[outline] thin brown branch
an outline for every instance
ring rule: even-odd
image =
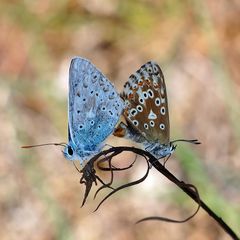
[[[102,156],[109,154],[112,154],[107,158],[109,159],[121,153],[126,151],[135,153],[144,157],[148,159],[149,163],[159,172],[175,184],[190,197],[204,209],[227,234],[234,240],[239,240],[239,239],[235,232],[227,225],[222,218],[221,218],[203,202],[198,194],[191,185],[179,180],[170,172],[153,156],[149,153],[143,150],[132,147],[114,147],[100,153],[92,159],[90,160],[89,164],[93,167],[93,163],[99,159]],[[90,184],[86,183],[88,180],[84,177],[81,178],[81,181],[86,184],[86,188],[87,194],[85,193],[84,203],[86,200],[86,198],[91,188],[93,181],[96,181],[96,177],[90,177],[89,174],[90,173],[95,175],[95,173],[92,169],[91,172],[88,167],[85,175],[89,178]],[[136,184],[135,182],[132,184],[127,184],[119,187],[112,192],[104,198],[100,204],[114,193],[127,186],[130,186]],[[84,174],[84,168],[83,171],[83,176]],[[143,178],[145,179],[146,174]]]

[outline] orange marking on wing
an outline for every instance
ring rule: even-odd
[[[126,129],[125,129],[120,126],[118,126],[115,130],[113,134],[115,136],[120,137],[124,137],[126,133]]]
[[[131,92],[128,97],[130,98],[128,99],[132,99],[133,98],[133,94]]]

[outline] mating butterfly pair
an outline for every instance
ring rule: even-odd
[[[55,145],[60,145],[65,147],[63,152],[65,157],[70,160],[79,160],[82,165],[86,163],[91,157],[100,152],[104,145],[104,140],[112,133],[116,136],[129,138],[144,145],[145,149],[159,159],[170,155],[176,147],[169,139],[169,117],[166,88],[163,74],[159,66],[155,63],[151,61],[143,65],[135,74],[131,75],[125,85],[121,96],[117,93],[114,87],[108,79],[89,61],[79,57],[72,59],[69,71],[68,123],[68,144],[62,144],[52,143]],[[126,124],[122,122],[115,128],[122,114],[125,118]],[[23,146],[26,148],[47,145],[53,145],[50,143],[31,146]],[[195,140],[180,140],[195,143],[199,143]]]
[[[82,58],[74,58],[71,63],[69,74],[69,123],[68,127],[69,131],[69,142],[64,150],[65,157],[70,160],[80,160],[81,164],[102,149],[104,140],[112,133],[116,136],[129,138],[137,142],[143,143],[146,150],[158,158],[161,158],[169,155],[173,152],[175,147],[169,141],[169,120],[166,88],[163,73],[158,65],[151,61],[142,66],[136,73],[132,75],[124,86],[124,90],[120,98],[114,87],[100,71],[91,63],[87,60]],[[122,113],[126,120],[126,125],[122,122],[115,128]]]

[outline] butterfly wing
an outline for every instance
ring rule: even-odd
[[[85,59],[77,57],[77,58],[72,59],[69,72],[69,141],[73,142],[77,149],[84,151],[95,151],[102,142],[113,132],[114,128],[117,123],[122,112],[123,106],[122,100],[116,91],[114,87],[102,73],[89,61]]]
[[[158,142],[162,144],[169,143],[169,118],[167,96],[166,88],[163,74],[159,66],[154,62],[150,61],[145,64],[134,74],[130,76],[128,81],[124,86],[122,97],[125,103],[126,107],[124,111],[124,115],[126,120],[137,133],[143,135],[147,141]]]

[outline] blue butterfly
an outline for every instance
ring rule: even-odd
[[[25,148],[35,147],[49,145],[57,145],[64,146],[63,155],[69,160],[79,160],[81,165],[83,165],[92,157],[96,154],[99,153],[104,146],[104,141],[109,135],[113,133],[115,127],[118,122],[124,107],[123,101],[111,83],[89,60],[78,57],[74,57],[71,62],[69,72],[69,86],[68,109],[68,144],[62,143],[51,143],[28,146],[22,146]]]
[[[113,132],[115,127],[118,122],[123,110],[124,104],[122,100],[112,84],[110,82],[90,61],[79,57],[77,57],[72,59],[69,72],[69,87],[68,110],[68,135],[69,141],[63,152],[65,157],[69,160],[80,160],[81,164],[92,156],[101,151],[104,145],[104,140]]]

